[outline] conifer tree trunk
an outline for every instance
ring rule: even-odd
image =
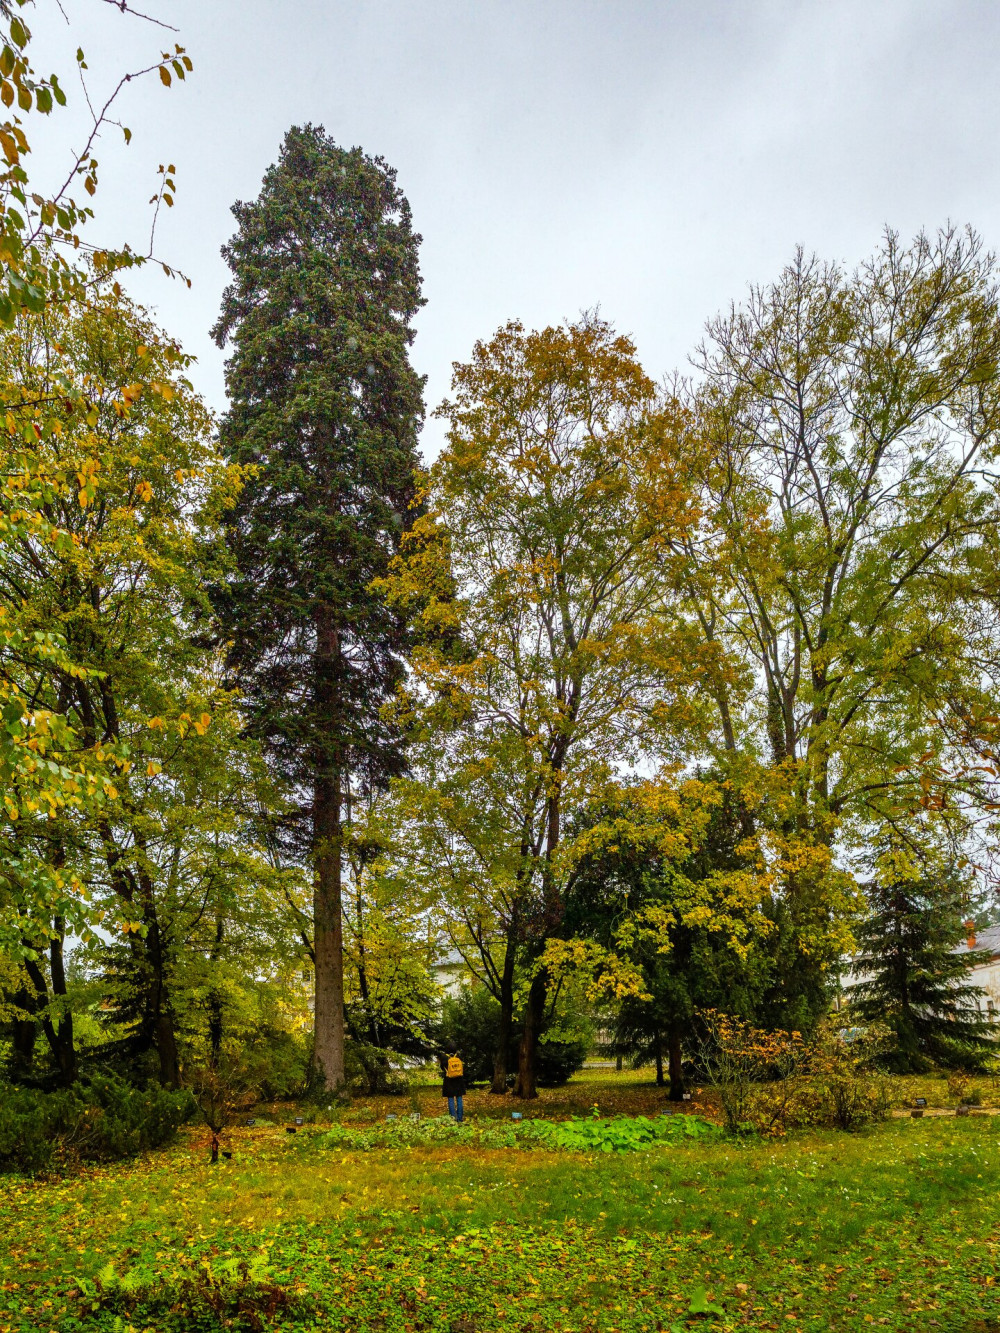
[[[325,772],[316,779],[314,809],[315,868],[314,873],[314,952],[315,964],[314,1045],[314,1067],[328,1090],[336,1090],[344,1084],[344,1003],[341,834],[341,800],[338,775]]]
[[[331,607],[322,605],[316,616],[315,690],[316,716],[324,730],[317,736],[313,809],[314,963],[315,987],[314,1012],[314,1067],[327,1090],[335,1091],[344,1084],[344,1008],[342,881],[342,779],[337,747],[338,717],[337,681],[339,661],[339,641]]]

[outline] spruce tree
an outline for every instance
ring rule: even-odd
[[[315,1069],[324,1087],[343,1083],[342,842],[351,790],[379,784],[401,767],[398,742],[379,712],[401,678],[406,626],[371,585],[386,569],[413,514],[423,383],[409,362],[413,318],[422,304],[417,236],[412,229],[410,208],[385,160],[338,147],[322,128],[292,127],[256,201],[233,205],[238,231],[222,252],[233,274],[212,336],[233,348],[225,370],[230,406],[221,426],[221,444],[231,461],[253,467],[227,525],[234,570],[218,601],[235,681],[242,692],[250,727],[263,740],[276,768],[298,793],[297,853],[311,864],[314,886],[312,947],[315,973]]]
[[[848,987],[851,1016],[863,1023],[884,1023],[892,1030],[893,1044],[887,1060],[897,1072],[920,1072],[936,1064],[955,1067],[978,1065],[993,1048],[992,1027],[979,1008],[983,991],[970,981],[971,969],[989,958],[989,952],[958,949],[967,936],[968,896],[954,874],[926,864],[915,871],[907,859],[882,852],[875,877],[866,886],[870,910],[858,933],[859,950],[851,965],[858,980]]]

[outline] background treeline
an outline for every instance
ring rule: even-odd
[[[952,228],[905,243],[893,234],[853,273],[799,252],[776,280],[708,324],[691,381],[650,379],[629,339],[596,314],[536,332],[512,320],[455,366],[442,453],[425,467],[417,450],[425,403],[409,354],[421,298],[417,234],[392,168],[312,126],[291,129],[256,201],[234,205],[237,230],[224,252],[232,273],[214,335],[227,349],[228,411],[216,422],[195,391],[189,359],[117,285],[131,251],[64,258],[80,219],[71,200],[28,196],[14,122],[3,138],[7,295],[0,299],[3,478],[0,500],[0,1054],[10,1081],[48,1089],[113,1077],[140,1088],[242,1089],[265,1097],[389,1085],[400,1065],[454,1041],[493,1091],[533,1097],[540,1079],[564,1079],[595,1044],[655,1068],[677,1098],[707,1011],[725,1011],[762,1028],[810,1032],[838,992],[843,959],[860,945],[850,1020],[888,1022],[895,1067],[978,1063],[991,1049],[962,924],[988,920],[998,775],[1000,331],[996,261],[975,234]],[[9,20],[2,76],[44,116],[59,86],[31,82],[23,26]]]

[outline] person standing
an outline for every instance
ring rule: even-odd
[[[464,1105],[463,1100],[466,1090],[463,1063],[454,1046],[450,1046],[439,1058],[443,1077],[442,1094],[447,1100],[449,1114],[458,1123],[462,1123],[464,1118]]]

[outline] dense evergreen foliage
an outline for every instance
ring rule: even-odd
[[[899,1072],[917,1072],[939,1065],[975,1068],[996,1048],[992,1023],[981,1008],[985,992],[970,979],[973,967],[990,959],[990,952],[967,946],[975,937],[975,922],[968,919],[967,895],[954,873],[939,876],[890,874],[885,880],[877,876],[867,887],[870,910],[858,932],[859,948],[851,966],[858,979],[848,989],[851,1019],[889,1025],[894,1039],[885,1059]]]
[[[267,171],[259,199],[233,206],[239,230],[223,252],[233,274],[214,333],[220,345],[233,345],[226,372],[230,406],[221,428],[222,447],[233,461],[253,468],[227,524],[234,569],[219,598],[221,620],[252,732],[263,740],[280,774],[302,794],[293,850],[311,859],[315,879],[312,949],[316,982],[315,1061],[323,1083],[332,1088],[343,1082],[342,833],[353,790],[379,784],[401,767],[398,740],[379,712],[401,678],[405,623],[372,588],[412,520],[416,489],[416,436],[422,416],[421,382],[408,361],[413,318],[422,303],[414,233],[408,205],[385,161],[339,148],[319,127],[290,129],[277,164]]]

